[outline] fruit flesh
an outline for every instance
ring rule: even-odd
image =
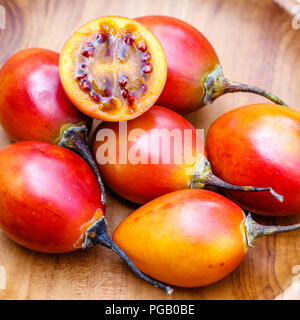
[[[8,59],[0,69],[0,80],[1,84],[0,101],[0,121],[3,128],[10,138],[15,141],[28,140],[35,140],[53,143],[60,137],[62,128],[70,125],[85,124],[89,129],[91,125],[91,120],[75,108],[66,96],[62,87],[59,75],[58,68],[59,54],[51,50],[36,48],[21,50]]]
[[[144,203],[169,192],[190,187],[192,180],[196,162],[204,150],[203,144],[194,127],[185,119],[173,111],[163,107],[158,106],[154,106],[141,116],[137,118],[127,122],[127,127],[128,137],[124,134],[118,123],[102,122],[95,131],[93,142],[93,153],[102,177],[109,187],[126,199],[138,203]],[[108,130],[112,130],[116,137],[116,150],[112,151],[116,154],[116,162],[100,164],[103,159],[103,149],[100,153],[101,148],[106,148],[107,140],[100,134]],[[136,130],[143,130],[139,136],[132,140],[129,135]],[[123,161],[119,154],[125,148],[127,152],[126,165]],[[132,161],[130,157],[133,152],[129,150],[135,150],[134,153],[138,155],[137,163]],[[170,156],[168,160],[166,150],[170,150]],[[185,132],[191,138],[185,140]],[[177,148],[180,144],[185,146],[181,149]],[[179,133],[179,141],[176,137],[176,133]],[[153,139],[157,133],[158,140]],[[173,131],[173,139],[171,135]]]
[[[215,51],[207,39],[196,29],[187,23],[176,18],[164,16],[146,16],[135,19],[144,25],[152,31],[157,37],[161,43],[166,53],[168,67],[167,80],[164,89],[157,102],[158,105],[164,106],[172,109],[182,114],[194,111],[204,106],[203,99],[205,91],[204,84],[207,75],[216,69],[220,64],[219,60]]]
[[[65,91],[74,104],[83,112],[97,119],[112,121],[128,120],[136,117],[152,106],[160,94],[165,83],[167,70],[165,54],[159,42],[150,31],[140,24],[130,19],[119,17],[105,17],[93,21],[87,24],[74,33],[66,44],[61,54],[60,63],[60,74]]]
[[[97,101],[104,104],[102,111],[109,110],[113,113],[118,111],[122,104],[127,104],[130,112],[135,112],[135,108],[134,103],[146,92],[149,81],[148,75],[152,70],[152,66],[150,62],[151,57],[148,52],[145,53],[138,49],[138,45],[141,41],[135,40],[129,32],[123,37],[108,30],[101,29],[101,41],[97,40],[98,34],[93,42],[88,42],[88,46],[79,48],[77,71],[75,69],[75,74],[79,82],[79,86],[85,91],[89,91],[92,98]],[[93,48],[94,51],[91,56],[86,57],[84,54]],[[150,56],[144,61],[147,53]]]
[[[242,262],[247,250],[244,221],[245,216],[242,210],[230,200],[211,191],[191,189],[177,191],[160,197],[139,208],[122,222],[114,232],[113,239],[128,255],[140,270],[152,277],[169,284],[184,287],[196,287],[208,285],[221,279],[234,270]]]
[[[9,237],[22,246],[41,252],[54,253],[68,252],[81,248],[81,243],[88,225],[104,214],[105,209],[101,202],[101,192],[96,177],[86,162],[73,152],[55,145],[41,142],[19,142],[8,146],[0,150],[0,199],[0,227]]]
[[[292,109],[270,104],[255,104],[241,107],[228,112],[217,119],[209,129],[206,142],[208,157],[214,171],[219,177],[233,184],[253,184],[257,186],[268,185],[285,198],[281,204],[267,193],[251,193],[243,194],[239,192],[225,191],[243,207],[253,212],[265,215],[276,215],[280,216],[296,214],[300,213],[300,165],[299,161],[300,155],[300,114]]]

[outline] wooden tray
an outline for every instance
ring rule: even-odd
[[[59,51],[72,31],[89,20],[106,15],[119,15],[132,17],[150,14],[158,14],[171,15],[188,21],[204,33],[210,40],[218,53],[223,65],[225,74],[233,80],[245,82],[269,89],[280,96],[291,106],[299,110],[300,92],[300,31],[293,30],[291,26],[291,17],[272,1],[264,0],[200,0],[129,0],[120,2],[119,0],[59,0],[55,1],[33,0],[0,0],[0,4],[6,8],[6,30],[0,30],[0,65],[17,50],[29,47],[44,47]],[[0,299],[275,299],[300,299],[300,250],[300,232],[278,235],[258,240],[254,249],[251,249],[241,266],[225,279],[209,287],[194,289],[175,289],[174,294],[170,297],[140,280],[132,274],[119,258],[107,249],[99,247],[84,251],[61,255],[49,255],[37,253],[18,246],[0,232],[0,275],[6,271],[6,289],[0,286]],[[235,94],[222,97],[213,104],[187,117],[197,128],[207,129],[212,121],[221,114],[230,109],[244,104],[265,101],[264,99],[248,94]],[[110,231],[123,219],[134,210],[135,206],[109,193],[108,198],[108,218],[110,225]],[[269,219],[258,217],[258,221],[265,223],[295,223],[300,221],[298,216],[291,218]],[[11,143],[1,129],[0,134],[0,146]]]

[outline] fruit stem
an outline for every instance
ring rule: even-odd
[[[83,249],[90,247],[94,245],[99,244],[112,250],[118,255],[119,255],[122,260],[126,262],[126,263],[135,274],[145,281],[151,284],[160,289],[164,290],[167,294],[171,294],[174,290],[172,288],[154,280],[146,275],[136,268],[136,267],[130,259],[125,253],[125,252],[116,245],[108,234],[107,231],[107,224],[106,220],[104,216],[103,216],[95,222],[86,232],[85,240],[82,246]]]
[[[70,126],[66,129],[64,131],[60,140],[57,144],[63,147],[65,147],[75,152],[81,156],[89,165],[92,169],[96,176],[101,190],[102,200],[102,204],[105,205],[106,201],[105,189],[101,178],[100,173],[96,164],[89,149],[88,142],[88,130],[85,124],[76,125]]]
[[[220,64],[216,69],[211,72],[206,78],[204,85],[206,91],[203,100],[205,104],[213,102],[217,98],[225,93],[244,92],[254,93],[255,94],[260,95],[279,105],[287,106],[282,100],[270,92],[256,87],[245,84],[239,83],[229,80],[225,78]]]
[[[246,232],[248,245],[253,248],[253,243],[259,238],[264,236],[269,235],[286,232],[288,232],[300,229],[300,223],[288,226],[268,226],[262,225],[257,223],[252,219],[251,214],[248,214],[245,222]]]
[[[270,187],[262,188],[250,186],[241,186],[233,185],[222,180],[216,176],[212,172],[211,165],[204,155],[201,155],[198,160],[195,166],[195,169],[192,181],[191,188],[203,188],[206,186],[213,186],[220,187],[225,189],[238,191],[249,192],[254,192],[269,191],[279,202],[283,202],[284,197],[278,194]]]

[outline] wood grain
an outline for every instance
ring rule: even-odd
[[[43,47],[60,51],[68,36],[79,26],[92,19],[106,15],[119,15],[131,17],[152,14],[171,15],[187,21],[203,32],[210,40],[218,53],[227,77],[272,90],[291,106],[300,110],[300,58],[300,32],[292,29],[290,16],[271,0],[164,0],[128,0],[124,1],[112,0],[48,0],[0,0],[0,4],[6,8],[7,30],[0,30],[0,65],[15,51],[29,47]],[[17,245],[0,232],[0,265],[5,266],[7,278],[6,289],[0,291],[0,299],[274,299],[300,298],[299,290],[292,294],[283,294],[284,290],[295,284],[295,266],[300,265],[300,232],[278,235],[259,240],[239,268],[226,278],[215,284],[204,288],[192,289],[176,289],[173,295],[169,297],[135,277],[116,255],[104,248],[97,247],[84,251],[61,255],[49,255],[32,252]],[[265,99],[248,94],[235,94],[222,97],[213,104],[186,117],[198,128],[207,129],[213,120],[227,110],[244,104],[265,101]],[[107,213],[111,231],[123,219],[134,210],[135,206],[109,192]],[[288,224],[299,222],[300,216],[291,218],[269,219],[258,217],[259,222]],[[1,129],[0,134],[0,147],[10,142]]]

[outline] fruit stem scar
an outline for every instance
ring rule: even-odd
[[[249,246],[253,248],[253,243],[259,238],[264,236],[269,235],[286,232],[288,232],[300,229],[300,223],[288,226],[267,226],[256,223],[252,218],[250,213],[249,213],[246,218],[245,226],[246,228],[247,241]]]
[[[107,224],[106,220],[104,216],[95,221],[87,230],[85,236],[85,240],[81,247],[84,249],[90,247],[94,245],[99,244],[112,250],[124,261],[125,261],[132,271],[138,276],[142,279],[160,289],[164,290],[167,294],[171,294],[174,290],[172,288],[161,283],[149,277],[136,268],[136,267],[130,259],[125,253],[125,252],[116,245],[108,234],[107,231]]]
[[[203,188],[208,185],[211,186],[215,186],[223,188],[229,190],[241,191],[246,192],[254,192],[269,191],[279,202],[283,202],[284,197],[276,193],[273,189],[269,187],[265,188],[259,188],[251,186],[239,186],[233,185],[222,180],[216,176],[212,172],[211,165],[204,155],[200,154],[196,162],[195,169],[192,180],[191,188]]]
[[[204,81],[205,94],[203,100],[205,104],[211,103],[217,98],[225,93],[244,92],[254,93],[255,94],[260,95],[279,105],[287,106],[282,100],[270,92],[256,87],[245,84],[239,83],[226,79],[223,73],[222,68],[219,64],[212,72],[207,75]]]
[[[104,206],[106,203],[106,198],[104,185],[102,180],[100,174],[99,170],[95,162],[89,149],[88,142],[88,130],[85,124],[79,124],[77,125],[72,125],[67,127],[62,134],[60,140],[57,144],[60,146],[65,147],[75,152],[81,156],[89,165],[95,174],[97,178],[99,186],[101,190],[101,196],[102,194],[101,201]]]

